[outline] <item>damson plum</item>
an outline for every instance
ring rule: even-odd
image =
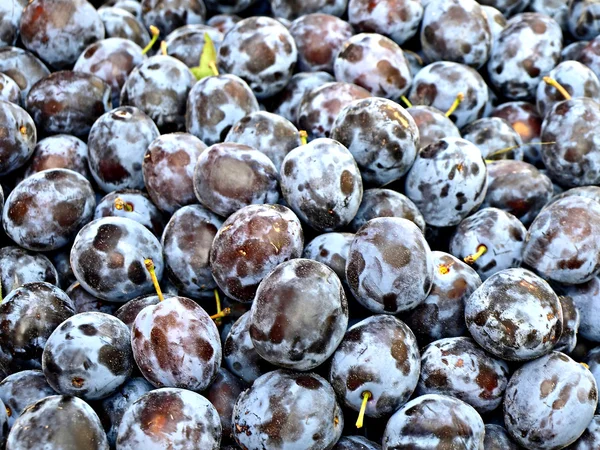
[[[461,138],[460,132],[454,123],[442,112],[436,108],[422,105],[418,105],[405,109],[413,118],[419,131],[419,148],[423,148],[432,143],[446,137],[454,137]]]
[[[136,0],[132,2],[125,0],[128,4],[126,5],[122,2],[115,2],[115,4],[119,3],[121,5],[113,7],[103,6],[98,9],[98,13],[104,25],[106,33],[105,34],[106,38],[122,38],[131,41],[141,47],[145,47],[149,42],[151,38],[149,33],[145,28],[140,19],[141,13],[141,4]],[[133,9],[130,9],[126,6],[133,5]],[[135,11],[139,11],[139,16]]]
[[[168,35],[165,40],[167,47],[167,54],[176,58],[183,62],[189,67],[195,67],[198,65],[201,55],[204,50],[206,44],[204,35],[208,34],[214,45],[217,51],[223,39],[223,33],[210,26],[198,24],[190,24],[177,28]]]
[[[295,41],[298,51],[298,71],[312,72],[321,70],[331,72],[333,71],[333,63],[343,43],[353,36],[352,26],[347,22],[333,15],[318,13],[314,13],[299,17],[290,26],[289,30]]]
[[[109,446],[107,438],[97,414],[87,403],[77,397],[57,395],[53,395],[42,399],[28,406],[14,424],[8,436],[6,450],[29,450],[40,449],[40,444],[51,449],[76,450],[108,450]]]
[[[262,358],[278,366],[298,370],[310,370],[322,364],[335,350],[341,341],[348,325],[348,308],[345,294],[341,283],[334,271],[322,263],[306,259],[295,259],[281,264],[265,277],[260,284],[252,305],[249,332],[256,351]]]
[[[120,305],[119,303],[115,303],[100,299],[94,296],[84,289],[78,281],[74,281],[74,283],[67,288],[65,292],[73,302],[76,314],[77,313],[97,311],[112,315],[116,312]]]
[[[218,329],[208,314],[196,302],[184,297],[171,297],[151,306],[144,308],[135,319],[131,332],[131,344],[135,360],[144,377],[155,387],[179,387],[196,391],[204,390],[210,385],[216,376],[221,363],[222,352]]]
[[[492,43],[492,35],[485,14],[478,3],[473,0],[453,0],[449,1],[430,1],[425,9],[421,26],[420,40],[425,57],[431,62],[442,60],[453,61],[471,66],[477,69],[484,65],[490,54]]]
[[[222,220],[210,211],[199,205],[188,205],[176,211],[169,221],[162,236],[161,242],[164,256],[166,272],[169,278],[183,294],[195,298],[211,295],[216,284],[212,276],[209,260],[211,247],[218,230],[222,225]]]
[[[238,397],[247,387],[246,383],[229,372],[225,369],[221,368],[212,384],[205,393],[206,397],[218,412],[221,421],[223,436],[224,440],[233,441],[232,415],[234,406]]]
[[[332,232],[322,234],[316,237],[305,246],[303,254],[303,258],[311,259],[323,263],[332,269],[343,283],[346,283],[346,277],[345,270],[346,262],[350,246],[354,237],[354,233],[346,233]]]
[[[417,342],[413,333],[404,323],[392,316],[386,315],[373,315],[350,328],[332,358],[329,379],[337,395],[349,407],[357,411],[361,409],[365,396],[368,396],[364,414],[369,417],[382,417],[393,413],[409,399],[417,385],[421,366]]]
[[[481,284],[481,280],[476,271],[460,260],[449,254],[437,251],[432,252],[434,269],[433,276],[433,285],[430,292],[425,301],[409,312],[405,318],[406,322],[415,334],[420,344],[424,345],[443,338],[464,336],[467,331],[464,315],[464,302]]]
[[[370,220],[379,217],[397,217],[409,220],[416,224],[424,233],[425,229],[425,222],[422,215],[414,203],[406,196],[390,189],[379,189],[375,188],[365,190],[363,194],[363,198],[356,215],[350,224],[350,228],[354,231],[358,230]]]
[[[226,35],[219,50],[219,66],[225,72],[238,76],[247,82],[257,98],[266,98],[280,92],[286,85],[292,76],[298,55],[294,39],[286,27],[276,20],[268,17],[261,17],[255,16],[243,20],[237,23]]]
[[[505,428],[499,425],[491,424],[485,424],[485,429],[484,450],[521,450],[521,447],[513,441]]]
[[[444,227],[456,225],[473,211],[479,207],[484,200],[487,188],[487,170],[479,149],[473,144],[465,139],[449,137],[444,138],[429,145],[420,151],[406,178],[405,192],[422,213],[427,224],[431,226]]]
[[[131,332],[131,330],[137,316],[142,310],[148,306],[157,305],[160,301],[158,295],[145,295],[132,299],[119,308],[114,315],[120,320],[127,325]],[[164,300],[173,296],[163,293]]]
[[[481,152],[483,157],[487,159],[509,159],[523,160],[522,141],[520,135],[516,132],[506,120],[496,117],[486,117],[474,121],[461,130],[463,138],[475,144]]]
[[[346,0],[306,0],[302,2],[298,2],[294,0],[271,0],[271,6],[273,10],[273,14],[277,17],[281,17],[290,20],[313,13],[321,13],[330,14],[336,16],[342,16],[346,8],[348,1]]]
[[[250,205],[239,210],[228,218],[215,236],[210,254],[210,262],[213,276],[217,284],[227,296],[238,301],[252,302],[259,284],[266,275],[279,264],[287,260],[300,257],[302,253],[304,238],[300,221],[289,208],[279,205]]]
[[[147,382],[144,378],[138,377],[131,378],[123,385],[111,396],[102,400],[98,409],[100,418],[105,428],[108,440],[111,448],[115,446],[118,429],[124,414],[129,407],[143,395],[152,390],[153,386]]]
[[[117,448],[121,450],[162,450],[166,449],[183,450],[194,448],[205,450],[219,450],[222,430],[218,412],[206,398],[199,394],[184,389],[170,388],[162,388],[146,393],[133,403],[125,412],[121,420],[117,437]]]
[[[157,238],[144,226],[130,219],[117,217],[107,217],[89,222],[76,237],[71,252],[71,265],[76,278],[87,291],[99,298],[117,302],[125,302],[140,295],[152,292],[154,288],[151,278],[145,267],[147,257],[153,261],[158,279],[162,279],[163,267],[162,248]]]
[[[197,159],[206,147],[204,143],[194,136],[186,133],[172,133],[159,136],[149,145],[144,156],[142,167],[144,182],[149,195],[155,205],[164,212],[171,214],[180,208],[197,201],[193,188],[193,174]]]
[[[25,178],[33,174],[44,170],[58,168],[69,169],[79,173],[85,177],[91,180],[88,165],[88,147],[82,140],[74,136],[68,135],[56,135],[45,138],[39,141],[35,147],[34,151],[26,167],[24,175]]]
[[[243,448],[254,450],[266,448],[273,450],[282,450],[288,448],[299,448],[317,450],[325,450],[331,448],[340,438],[344,424],[344,417],[336,399],[334,391],[325,379],[315,374],[277,370],[268,373],[257,379],[251,387],[239,396],[233,411],[233,432],[236,442]]]
[[[300,129],[305,130],[308,134],[309,138],[313,139],[330,136],[333,124],[335,120],[343,108],[355,100],[372,97],[369,91],[355,84],[343,82],[326,82],[306,92],[299,103],[296,122]]]
[[[22,13],[22,10],[25,4],[22,0],[10,0],[0,5],[0,47],[15,45],[19,34],[19,25]]]
[[[431,394],[440,394],[455,397],[469,404],[482,414],[493,411],[501,404],[504,391],[508,382],[509,369],[507,364],[503,361],[493,357],[482,350],[472,339],[464,337],[456,337],[436,341],[424,348],[421,358],[421,375],[417,389],[418,395]]]
[[[204,22],[206,15],[206,7],[203,0],[168,0],[164,1],[154,0],[142,0],[142,19],[147,28],[154,24],[159,29],[162,36],[166,36],[177,28],[190,24],[200,24]]]
[[[284,157],[292,150],[302,144],[298,130],[290,121],[279,115],[262,111],[258,111],[249,114],[238,121],[231,129],[225,138],[225,142],[232,142],[249,146],[254,148],[265,154],[273,163],[278,172],[279,172]]]
[[[458,226],[450,242],[450,253],[457,257],[470,263],[484,281],[496,272],[514,267],[520,267],[522,260],[522,256],[527,230],[519,220],[511,214],[496,208],[485,208],[480,210],[463,220]]]
[[[369,440],[362,436],[343,436],[337,443],[333,448],[333,450],[381,450],[381,446],[374,442]]]
[[[581,321],[582,314],[571,297],[562,295],[559,298],[563,315],[563,331],[559,340],[555,346],[554,350],[569,354],[573,352],[577,344],[577,338]]]
[[[16,104],[4,100],[0,100],[0,174],[4,175],[25,165],[33,153],[37,142],[37,134],[36,127],[30,115],[22,108]]]
[[[517,217],[527,227],[535,218],[552,197],[553,189],[551,180],[534,166],[523,161],[507,160],[491,161],[487,164],[488,180],[488,187],[482,208],[492,207],[500,209]]]
[[[21,90],[21,105],[25,105],[28,92],[36,82],[50,74],[48,68],[37,58],[31,53],[18,47],[2,47],[0,50],[0,71],[4,73],[14,80]]]
[[[5,296],[15,289],[26,283],[35,282],[46,282],[53,285],[58,285],[58,274],[56,269],[50,260],[44,255],[25,250],[15,246],[8,246],[0,249],[0,274],[1,290],[2,296]]]
[[[341,110],[333,125],[330,137],[346,146],[355,159],[361,172],[362,180],[368,185],[381,186],[400,178],[407,173],[415,159],[419,146],[419,131],[415,122],[410,114],[403,108],[395,102],[381,98],[369,98],[354,101]]]
[[[18,417],[22,414],[26,407],[44,398],[55,395],[56,393],[47,382],[43,372],[39,370],[24,370],[8,376],[0,383],[0,399],[4,405],[8,419],[8,427],[11,428]]]
[[[27,178],[16,187],[7,198],[3,213],[3,226],[8,236],[21,246],[30,250],[45,251],[54,250],[65,246],[73,239],[82,226],[86,224],[92,218],[95,205],[95,196],[90,182],[80,174],[67,169],[52,169],[36,173]]]
[[[65,395],[74,395],[89,400],[95,400],[112,395],[128,378],[133,370],[134,362],[131,350],[129,329],[124,323],[112,316],[98,312],[87,312],[74,315],[60,325],[47,340],[42,357],[42,367],[47,380],[51,387],[59,393]]]
[[[96,119],[111,109],[111,89],[101,78],[82,72],[60,71],[51,74],[37,82],[28,93],[26,101],[27,109],[34,121],[40,134],[69,134],[83,138],[87,136]]]
[[[600,234],[600,204],[594,200],[577,196],[569,196],[556,201],[541,211],[529,228],[523,255],[523,262],[544,277],[557,282],[568,284],[580,284],[590,280],[600,271],[600,242],[597,238]]]
[[[479,450],[483,448],[484,434],[484,423],[477,411],[467,404],[456,398],[435,394],[419,396],[407,403],[391,417],[386,427],[383,437],[383,450],[392,450],[406,448],[440,449],[445,447],[449,449],[458,448],[466,450]]]
[[[600,306],[597,300],[600,289],[600,278],[596,276],[587,282],[575,285],[556,285],[556,291],[567,296],[572,300],[574,306],[580,315],[579,325],[578,330],[579,336],[593,342],[600,342],[600,324],[598,323],[597,316],[600,312]]]
[[[219,143],[208,148],[198,157],[194,171],[194,189],[197,199],[206,207],[217,214],[226,217],[245,206],[252,204],[275,204],[279,200],[278,179],[278,172],[272,161],[263,153],[249,146],[229,142]]]
[[[382,35],[374,33],[362,33],[351,37],[341,47],[334,64],[334,73],[337,80],[356,84],[370,91],[375,96],[396,99],[408,92],[412,79],[412,75],[402,49],[392,40]]]
[[[254,347],[249,330],[251,323],[251,314],[249,310],[241,316],[231,327],[223,344],[223,364],[230,372],[239,377],[247,383],[251,384],[260,376],[274,369],[272,365],[258,355]]]
[[[380,313],[394,314],[414,308],[423,302],[432,288],[434,266],[430,249],[420,229],[410,220],[399,218],[377,218],[371,220],[358,230],[350,247],[346,267],[346,275],[349,286],[356,299],[364,306],[373,312]]]
[[[112,191],[100,200],[95,210],[94,219],[99,219],[105,217],[121,217],[133,220],[143,225],[158,237],[160,237],[166,224],[166,218],[152,202],[148,195],[139,190],[133,189],[123,189]]]
[[[487,351],[500,358],[512,361],[524,361],[540,357],[550,352],[561,336],[563,325],[562,309],[557,296],[546,281],[527,270],[518,268],[500,271],[489,278],[465,301],[465,319],[469,330],[475,341]]]
[[[576,441],[570,446],[565,448],[568,450],[593,450],[600,446],[600,415],[595,415],[594,417],[584,432],[577,441]]]
[[[332,231],[347,224],[353,219],[357,212],[362,198],[362,179],[355,160],[347,148],[335,140],[326,138],[321,138],[296,148],[286,155],[281,167],[281,189],[285,200],[298,217],[318,231]]]
[[[226,11],[230,8],[236,8],[238,5],[241,9],[245,9],[245,5],[252,3],[256,0],[233,0],[236,5],[224,5],[218,0],[205,0],[205,4],[207,4],[209,9],[222,12],[222,14],[216,14],[206,21],[206,25],[213,27],[222,33],[225,34],[233,28],[238,21],[243,20],[231,11]]]
[[[3,73],[0,73],[0,100],[8,101],[17,105],[21,105],[21,92],[19,87],[15,81],[7,75]]]
[[[182,131],[184,127],[186,112],[186,104],[189,92],[196,82],[195,77],[184,63],[175,58],[165,55],[155,55],[133,69],[127,78],[121,92],[120,106],[130,105],[139,109],[149,116],[163,133]]]
[[[271,105],[272,111],[296,124],[298,121],[298,110],[305,93],[323,85],[335,81],[334,77],[329,73],[322,71],[316,72],[303,72],[293,75],[286,87],[278,94],[271,99]],[[335,118],[334,115],[332,122]]]
[[[546,450],[562,448],[574,442],[585,430],[593,418],[598,400],[598,388],[592,374],[585,368],[560,352],[553,352],[520,367],[509,380],[504,399],[504,420],[508,431],[514,441],[528,449],[537,450]]]
[[[85,0],[34,0],[26,5],[20,23],[20,36],[25,48],[35,53],[48,64],[56,69],[67,69],[71,67],[85,48],[94,42],[104,38],[105,34],[104,26],[95,8]]]
[[[259,110],[259,106],[255,96],[246,82],[237,76],[229,74],[204,78],[195,84],[189,94],[186,110],[186,130],[200,139],[209,146],[223,141],[232,126],[245,116]]]

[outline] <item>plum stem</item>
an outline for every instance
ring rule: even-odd
[[[152,35],[152,37],[150,41],[142,51],[143,55],[147,54],[154,45],[158,39],[160,33],[159,29],[156,26],[152,25],[149,27]]]
[[[159,299],[161,301],[165,300],[158,281],[158,279],[155,272],[155,267],[153,261],[149,258],[144,260],[144,263],[146,268],[150,274],[153,283]]]
[[[127,212],[132,212],[134,211],[134,207],[132,203],[124,201],[124,200],[119,197],[117,197],[114,202],[114,205],[117,210],[124,210]]]
[[[446,111],[445,116],[448,117],[453,114],[464,99],[464,95],[461,91],[461,93],[458,93],[454,101],[448,110]]]
[[[161,54],[164,56],[168,56],[167,47],[167,42],[163,40],[160,45]]]
[[[406,104],[407,108],[412,108],[413,106],[413,105],[406,96],[404,96],[404,95],[399,98]]]
[[[476,253],[469,255],[468,256],[463,259],[466,263],[471,265],[475,263],[480,257],[486,253],[488,249],[486,245],[480,244],[477,248],[477,249]]]
[[[368,391],[366,391],[362,393],[362,402],[357,421],[356,422],[356,427],[358,428],[362,428],[366,409],[368,400],[372,397],[372,394]]]
[[[556,144],[556,142],[554,141],[551,141],[547,142],[530,142],[526,144],[524,144],[508,147],[501,149],[495,151],[487,155],[485,162],[486,160],[486,162],[493,161],[488,158],[493,157],[494,157],[511,151],[526,145],[549,145]]]
[[[569,100],[572,98],[571,96],[565,88],[556,80],[548,76],[544,76],[546,77],[543,77],[543,81],[547,84],[553,87],[558,90],[561,95],[566,99],[564,100]]]
[[[226,308],[214,315],[210,316],[211,319],[216,320],[225,317],[231,313],[231,309],[228,307]]]
[[[221,313],[222,309],[221,304],[220,297],[219,293],[217,289],[214,289],[214,294],[216,302],[216,304],[217,314]],[[220,317],[219,319],[218,317],[215,321],[217,325],[220,325],[221,323]]]
[[[304,130],[300,130],[299,133],[302,145],[306,145],[308,142],[308,135],[306,131]]]

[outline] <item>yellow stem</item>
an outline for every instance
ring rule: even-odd
[[[413,106],[413,105],[408,99],[406,96],[401,96],[400,99],[406,104],[407,108],[412,108]]]
[[[124,210],[127,212],[133,212],[134,210],[133,204],[129,202],[125,202],[124,200],[119,197],[117,197],[114,202],[114,205],[117,210]]]
[[[168,54],[167,49],[167,45],[166,41],[161,41],[160,47],[161,53],[163,56],[167,56]]]
[[[218,313],[209,317],[214,320],[216,319],[219,319],[225,317],[231,313],[231,311],[229,307],[224,309]]]
[[[306,145],[308,142],[308,135],[306,131],[304,130],[300,130],[299,133],[302,145]]]
[[[546,76],[542,78],[544,82],[549,85],[552,86],[560,92],[566,100],[570,100],[572,98],[568,91],[554,79],[550,77]]]
[[[145,259],[144,263],[146,267],[146,268],[150,274],[152,280],[156,291],[160,301],[163,301],[164,299],[155,271],[155,267],[153,262],[152,259],[148,258],[149,259]]]
[[[142,55],[148,53],[158,39],[160,33],[159,29],[156,26],[152,25],[149,27],[152,35],[152,37],[150,41],[142,51]]]
[[[356,427],[358,428],[362,428],[363,424],[364,417],[367,405],[368,400],[372,397],[372,394],[368,391],[366,391],[362,393],[363,398],[358,418],[356,422]]]
[[[485,245],[482,244],[477,247],[477,252],[464,258],[464,261],[468,264],[474,264],[480,257],[486,253],[488,249]]]
[[[220,297],[219,293],[217,289],[214,289],[214,294],[216,302],[217,314],[222,312]],[[217,325],[220,325],[221,324],[221,320],[220,319],[216,319],[215,321]]]
[[[448,117],[455,112],[458,107],[464,99],[464,95],[463,93],[459,93],[453,103],[447,111],[446,110],[445,116]]]
[[[585,368],[589,370],[589,365],[583,362],[578,363],[580,364]]]
[[[214,76],[218,76],[219,74],[218,68],[217,67],[215,63],[216,62],[211,61],[209,64],[209,67],[212,71]]]

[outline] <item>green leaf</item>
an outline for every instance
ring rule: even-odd
[[[190,69],[198,81],[199,80],[211,76],[215,76],[219,74],[216,66],[217,58],[216,50],[213,42],[208,33],[204,33],[205,42],[204,47],[200,58],[199,65]]]

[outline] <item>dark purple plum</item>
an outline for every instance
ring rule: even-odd
[[[447,137],[452,137],[461,138],[460,130],[454,124],[444,113],[437,109],[429,106],[418,105],[405,109],[411,115],[415,122],[419,131],[419,148],[423,148],[432,143]]]
[[[102,300],[94,296],[84,289],[78,281],[75,281],[72,285],[67,288],[65,292],[73,302],[75,311],[77,313],[90,312],[95,311],[113,315],[121,304]]]
[[[185,389],[171,388],[163,388],[148,392],[136,400],[125,412],[122,417],[117,436],[117,448],[121,450],[160,449],[181,449],[196,448],[204,450],[219,450],[222,430],[218,413],[214,406],[203,396]]]
[[[111,109],[111,87],[98,77],[87,73],[68,71],[59,71],[51,74],[37,82],[29,91],[26,102],[27,108],[37,126],[38,133],[50,135],[57,134],[69,134],[79,137],[85,138],[96,120]]]
[[[14,368],[41,368],[41,359],[43,350],[48,338],[57,327],[75,313],[73,303],[63,291],[56,287],[44,282],[35,282],[26,284],[12,291],[0,304],[0,321],[2,325],[0,329],[0,351],[11,356]]]
[[[356,161],[346,147],[332,139],[320,138],[298,147],[287,154],[281,166],[281,178],[280,183],[283,196],[286,202],[299,218],[306,222],[313,228],[319,231],[332,231],[351,222],[358,210],[362,197],[362,179]]]
[[[585,283],[574,285],[555,285],[556,291],[570,298],[579,316],[578,336],[592,342],[600,343],[600,324],[597,319],[600,309],[600,305],[597,299],[600,292],[600,279],[597,275]]]
[[[146,27],[155,26],[160,30],[161,35],[166,37],[169,33],[182,26],[190,24],[202,24],[206,17],[206,7],[203,0],[141,0],[143,22]]]
[[[430,292],[425,301],[409,312],[405,319],[406,322],[416,336],[421,345],[428,344],[439,339],[463,336],[467,334],[467,329],[464,316],[464,302],[481,284],[481,279],[472,268],[460,260],[449,254],[433,250],[432,254],[434,267],[433,278],[433,285]]]
[[[60,70],[70,68],[85,48],[94,42],[104,38],[105,34],[104,26],[96,10],[91,3],[84,0],[33,0],[26,5],[20,23],[20,37],[26,49],[36,54],[45,62],[54,68]]]
[[[366,184],[378,187],[399,179],[407,173],[415,160],[419,147],[419,130],[416,123],[411,115],[397,103],[383,98],[368,98],[353,101],[342,109],[334,122],[331,132],[331,138],[343,144],[350,152],[355,159],[361,172],[362,179]]]
[[[337,81],[353,83],[366,89],[374,96],[392,99],[397,99],[408,92],[412,79],[412,75],[407,61],[401,48],[392,40],[382,35],[374,33],[361,33],[351,37],[342,45],[334,63],[334,73]]]
[[[226,35],[219,50],[219,66],[223,71],[237,76],[245,80],[258,99],[266,98],[280,92],[287,84],[293,74],[298,55],[294,39],[286,27],[276,20],[268,17],[255,16],[243,20],[237,23]]]
[[[246,383],[229,372],[225,369],[221,368],[212,384],[204,393],[206,397],[215,408],[219,415],[221,423],[223,435],[223,440],[233,441],[233,429],[232,416],[234,407],[237,399],[242,392],[248,387]]]
[[[166,213],[172,214],[181,207],[197,202],[193,187],[193,174],[197,159],[206,147],[204,143],[194,136],[186,133],[172,133],[159,136],[149,145],[144,156],[142,167],[143,177],[148,194],[156,206]]]
[[[450,0],[446,1],[429,1],[425,9],[421,23],[420,40],[422,47],[422,51],[428,61],[435,61],[446,60],[468,65],[477,69],[483,66],[488,59],[492,48],[492,35],[484,12],[475,0]]]
[[[212,243],[219,229],[223,224],[222,219],[200,205],[188,205],[176,211],[169,221],[162,236],[162,242],[166,273],[169,278],[182,293],[193,298],[204,297],[208,295],[212,296],[212,291],[216,286],[211,271],[209,259]]]
[[[571,445],[565,448],[567,450],[593,450],[600,446],[600,415],[595,415],[594,417],[580,438]]]
[[[417,397],[407,403],[392,416],[387,424],[383,437],[382,450],[392,450],[405,448],[440,449],[445,447],[449,449],[458,448],[466,450],[479,450],[483,447],[484,433],[484,423],[477,411],[469,405],[458,399],[444,395],[430,394]]]
[[[373,312],[380,313],[394,314],[412,309],[424,302],[432,287],[434,269],[433,258],[429,247],[420,229],[412,222],[406,219],[391,217],[384,217],[371,220],[358,230],[350,247],[346,267],[347,282],[353,294],[361,304]]]
[[[58,285],[58,274],[56,269],[50,260],[45,256],[39,253],[35,253],[15,246],[8,246],[0,249],[0,272],[1,292],[3,297],[6,297],[10,292],[26,283],[35,282],[46,282],[53,285]]]
[[[318,13],[314,13],[301,16],[293,21],[289,30],[295,41],[298,51],[298,61],[297,68],[299,72],[310,72],[321,71],[333,72],[334,61],[344,42],[351,38],[354,33],[351,24],[333,15]]]
[[[490,30],[492,37],[492,45],[497,40],[499,36],[502,31],[506,26],[507,21],[504,15],[497,9],[491,6],[481,4],[482,10],[487,20]],[[532,0],[534,2],[547,1],[545,0]]]
[[[215,236],[210,254],[210,262],[213,276],[217,284],[227,296],[237,301],[250,302],[254,299],[259,282],[280,263],[301,256],[304,242],[302,227],[296,215],[289,208],[279,205],[249,205],[231,215],[224,223]]]
[[[231,127],[248,114],[258,111],[259,107],[257,100],[247,83],[237,76],[230,74],[213,76],[202,79],[193,86],[188,97],[186,113],[186,130],[200,139],[208,145],[212,145],[224,141]]]
[[[7,75],[15,81],[21,90],[21,105],[25,105],[28,92],[36,82],[50,74],[48,68],[37,58],[31,53],[20,48],[7,46],[0,48],[0,72]]]
[[[224,140],[226,142],[234,142],[238,144],[246,145],[254,148],[265,154],[273,163],[278,172],[279,172],[283,159],[290,151],[302,144],[298,130],[290,121],[279,115],[262,111],[257,111],[249,114],[238,121],[230,130]]]
[[[49,385],[60,394],[77,396],[87,400],[96,400],[110,396],[129,378],[135,364],[132,356],[130,331],[125,324],[113,316],[99,312],[87,312],[74,315],[57,327],[47,340],[42,357],[42,367]]]
[[[90,222],[80,231],[76,238],[71,251],[71,265],[76,278],[87,291],[100,299],[118,302],[125,302],[138,296],[152,292],[154,288],[150,275],[145,266],[145,260],[149,258],[153,261],[158,279],[163,278],[163,263],[162,248],[157,238],[144,226],[130,219],[118,217],[106,217]]]
[[[584,313],[578,309],[577,305],[571,296],[559,296],[559,299],[563,315],[563,330],[560,338],[554,348],[555,351],[559,351],[570,355],[575,349],[577,344],[577,340],[581,318]]]
[[[275,204],[279,199],[278,171],[272,161],[263,153],[246,145],[229,142],[219,143],[208,148],[198,157],[194,171],[194,191],[201,204],[220,216],[227,217],[245,206],[253,204]]]
[[[242,448],[280,450],[287,448],[300,448],[316,450],[325,450],[331,448],[340,438],[344,424],[344,416],[336,400],[335,392],[326,380],[315,374],[276,370],[263,375],[255,381],[251,388],[242,393],[237,400],[233,414],[233,432],[236,441]]]
[[[5,175],[25,165],[32,155],[34,151],[37,141],[37,133],[36,126],[32,118],[25,109],[14,103],[11,103],[0,99],[0,121],[1,125],[0,132],[0,175]]]
[[[19,35],[19,26],[23,9],[26,4],[23,0],[9,0],[0,5],[0,47],[10,46],[15,45]]]
[[[69,169],[79,173],[85,177],[91,180],[88,165],[88,147],[82,140],[74,136],[68,135],[55,135],[43,139],[38,142],[24,172],[24,178],[43,170],[59,168]]]
[[[369,394],[364,414],[368,417],[385,417],[393,413],[409,400],[417,385],[421,366],[418,345],[414,334],[404,323],[390,315],[374,315],[350,327],[332,358],[329,379],[339,399],[344,401],[345,405],[356,411],[360,411],[364,396]]]
[[[475,145],[465,139],[450,137],[435,142],[422,149],[419,153],[406,178],[405,192],[408,198],[412,200],[423,215],[426,223],[431,226],[444,227],[456,225],[473,211],[479,207],[484,200],[487,188],[487,170],[480,151]]]
[[[350,224],[350,228],[355,232],[372,219],[379,217],[397,217],[406,219],[414,222],[424,233],[425,229],[425,221],[422,215],[414,203],[406,196],[390,189],[376,189],[368,189],[364,191],[362,201],[356,215]]]
[[[13,103],[20,106],[22,97],[21,95],[21,91],[18,85],[12,78],[5,74],[0,72],[0,100],[2,100]],[[18,0],[11,0],[16,1]]]
[[[485,424],[485,429],[484,450],[521,450],[522,448],[512,440],[506,429],[500,425],[490,424]]]
[[[42,399],[28,406],[14,424],[8,436],[6,450],[30,450],[39,449],[41,443],[48,448],[71,450],[108,450],[109,446],[107,438],[99,418],[92,408],[85,402],[77,397],[57,395],[53,395]]]
[[[235,9],[242,8],[239,10],[245,9],[246,5],[254,2],[256,0],[233,0],[234,5],[224,5],[218,0],[205,0],[205,4],[207,4],[209,9],[220,11],[222,14],[216,14],[206,21],[206,25],[213,27],[220,31],[221,33],[225,34],[233,28],[237,22],[243,19],[233,13],[235,11],[229,11],[229,8]]]
[[[198,66],[201,55],[205,47],[205,34],[208,34],[214,45],[217,51],[224,37],[223,33],[210,26],[195,24],[181,26],[171,32],[165,39],[168,55],[176,58],[183,62],[189,67],[194,67]]]
[[[218,329],[205,310],[192,300],[184,297],[172,297],[145,308],[135,318],[131,332],[131,344],[136,363],[145,378],[155,387],[178,387],[195,391],[200,391],[208,388],[216,376],[221,363],[222,351]]]
[[[346,283],[345,267],[349,249],[354,237],[354,233],[346,233],[333,232],[322,234],[316,237],[305,246],[303,254],[303,258],[311,259],[324,264],[331,268],[338,276],[343,283]]]
[[[475,341],[487,351],[500,358],[510,361],[525,361],[540,357],[549,353],[560,338],[563,327],[563,318],[561,305],[557,296],[548,283],[528,270],[518,268],[500,271],[488,278],[465,302],[465,318],[468,329]]]
[[[577,41],[593,39],[597,37],[600,32],[600,23],[598,17],[600,13],[599,5],[592,1],[584,0],[572,0],[564,7],[569,9],[566,13],[566,27],[570,33]]]
[[[98,13],[104,25],[106,38],[120,38],[129,40],[143,48],[150,42],[150,35],[141,21],[141,19],[131,12],[121,6],[117,7],[112,7],[104,6],[98,9]],[[132,4],[141,10],[141,4],[136,0],[131,1],[127,4]]]
[[[259,286],[252,306],[249,331],[255,350],[262,358],[275,365],[290,369],[301,370],[310,370],[318,366],[331,356],[341,341],[347,328],[348,320],[348,307],[342,284],[334,271],[324,264],[309,259],[294,259],[279,265],[263,279]]]
[[[73,239],[82,226],[89,222],[92,217],[95,206],[95,196],[90,182],[83,176],[76,172],[66,169],[52,169],[36,173],[27,178],[16,187],[7,198],[3,212],[3,225],[7,235],[22,247],[30,250],[45,251],[54,250],[65,246]]]
[[[313,13],[323,13],[338,16],[342,16],[347,6],[348,0],[306,0],[302,2],[299,2],[295,0],[272,0],[270,1],[274,16],[286,19],[291,20]]]
[[[491,412],[500,406],[508,381],[509,368],[507,363],[488,354],[477,345],[471,338],[463,337],[452,337],[433,342],[423,349],[421,357],[421,374],[417,388],[417,395],[434,394],[446,395],[457,398],[469,404],[481,414]]]
[[[533,222],[529,228],[523,255],[523,263],[530,267],[545,278],[558,282],[568,284],[580,284],[591,280],[600,270],[600,242],[598,238],[600,234],[600,204],[594,200],[577,196],[569,196],[558,200],[542,210]]]
[[[586,368],[560,352],[553,352],[547,355],[523,365],[510,378],[504,398],[504,419],[507,430],[515,441],[526,448],[539,449],[552,449],[563,448],[572,443],[581,436],[593,418],[598,400],[598,389],[593,376]]]
[[[508,159],[523,160],[522,140],[520,136],[512,127],[508,121],[497,117],[486,117],[472,122],[461,130],[462,137],[476,145],[484,158],[493,160],[500,159]]]
[[[332,450],[381,450],[381,446],[374,442],[369,440],[362,436],[343,436],[337,443]]]

